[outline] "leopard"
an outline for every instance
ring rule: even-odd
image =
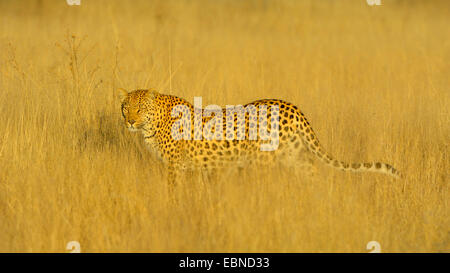
[[[173,186],[181,171],[194,169],[207,170],[215,170],[229,166],[238,166],[242,168],[249,164],[261,164],[275,162],[284,162],[291,166],[302,165],[308,165],[313,166],[313,161],[317,160],[333,168],[346,172],[373,172],[385,174],[395,178],[401,178],[400,172],[390,164],[379,162],[365,162],[349,163],[338,160],[325,151],[304,114],[296,105],[279,99],[261,99],[233,108],[229,107],[223,108],[216,105],[215,109],[197,107],[181,97],[159,93],[156,89],[139,89],[130,91],[120,88],[121,111],[125,124],[129,131],[142,133],[144,141],[157,158],[167,166],[169,183]]]

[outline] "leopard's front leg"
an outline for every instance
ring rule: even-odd
[[[167,176],[168,181],[169,191],[173,191],[174,187],[175,188],[180,171],[183,169],[182,150],[182,146],[180,142],[174,142],[176,143],[171,143],[172,145],[169,144],[169,148],[166,148],[163,155],[165,159],[167,167],[168,173],[168,178]]]

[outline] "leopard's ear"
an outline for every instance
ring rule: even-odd
[[[148,89],[148,93],[150,98],[153,98],[159,94],[156,90],[157,89]]]
[[[119,97],[122,102],[128,95],[128,91],[122,88],[118,88]]]

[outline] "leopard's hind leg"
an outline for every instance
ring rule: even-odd
[[[304,145],[299,136],[293,135],[289,140],[289,141],[286,153],[286,158],[285,160],[288,166],[293,169],[295,174],[301,177],[308,178],[315,178],[317,174],[317,168],[314,161],[314,157]]]

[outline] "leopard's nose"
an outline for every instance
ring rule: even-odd
[[[135,123],[135,120],[128,120],[128,122],[131,126],[132,125]]]

